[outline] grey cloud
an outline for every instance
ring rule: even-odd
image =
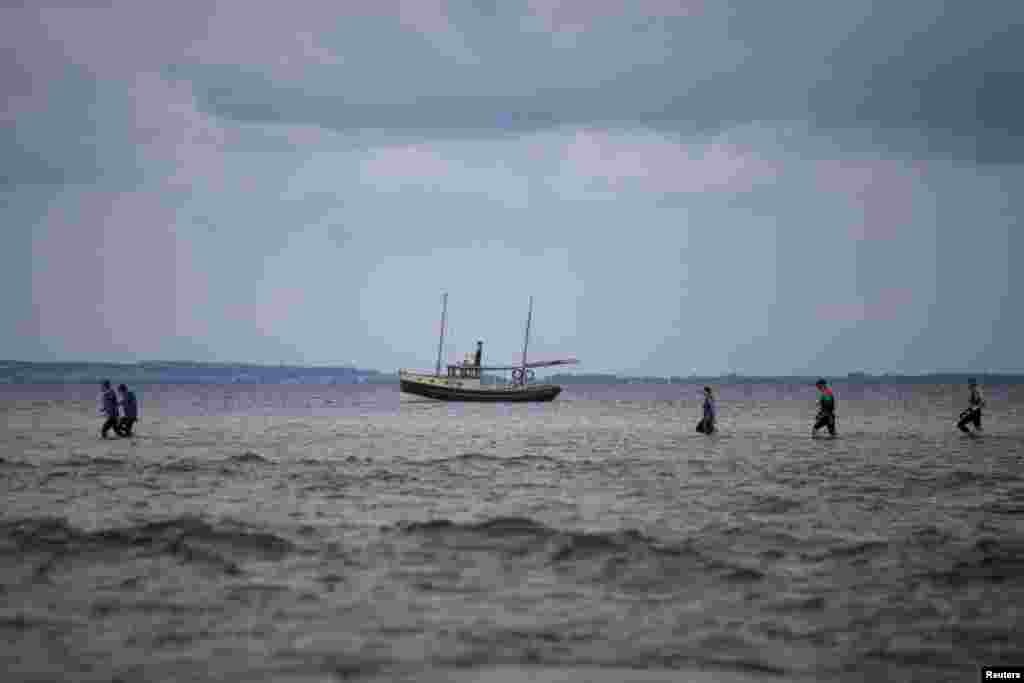
[[[893,9],[872,14],[850,42],[841,45],[834,55],[836,77],[813,91],[811,105],[819,121],[826,125],[872,124],[884,130],[925,130],[929,135],[928,141],[946,153],[984,163],[1016,163],[1024,161],[1024,65],[1019,47],[1024,44],[1024,5],[1012,2],[986,6],[985,12],[967,3],[945,2],[934,17],[920,14],[930,8],[925,4],[892,4]]]
[[[68,181],[68,171],[62,165],[46,159],[37,152],[23,144],[18,135],[15,126],[0,130],[0,158],[4,159],[0,167],[0,188],[18,185],[62,185]]]
[[[133,174],[135,165],[134,152],[123,136],[128,122],[124,113],[126,97],[114,97],[116,90],[107,87],[82,70],[69,66],[60,77],[47,85],[48,95],[40,109],[23,113],[12,123],[0,128],[0,187],[20,185],[61,185],[96,182],[99,178],[119,174]]]

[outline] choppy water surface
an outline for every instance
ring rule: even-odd
[[[838,388],[841,438],[811,440],[814,389],[766,386],[724,387],[720,401],[722,434],[708,438],[692,432],[700,401],[697,386],[568,387],[557,402],[540,405],[462,405],[400,400],[395,387],[143,387],[138,439],[99,441],[94,387],[4,387],[2,391],[0,562],[0,666],[15,680],[151,680],[477,680],[517,680],[516,671],[577,671],[579,680],[672,680],[670,671],[702,672],[717,680],[973,680],[979,664],[1022,662],[1021,607],[1024,602],[1024,392],[1019,388],[988,388],[987,434],[975,440],[958,434],[951,424],[964,399],[962,387]]]

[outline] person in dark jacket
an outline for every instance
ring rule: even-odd
[[[817,431],[823,427],[827,428],[828,431],[831,436],[836,436],[836,417],[835,413],[836,403],[835,397],[833,391],[829,388],[825,379],[819,379],[816,383],[816,387],[819,392],[819,410],[812,431],[812,436],[816,435]]]
[[[138,420],[138,410],[136,397],[133,391],[129,391],[125,384],[120,384],[117,389],[121,396],[121,406],[123,414],[116,430],[119,435],[123,437],[131,437],[133,425]]]
[[[101,413],[107,418],[101,428],[101,438],[106,439],[108,431],[112,429],[119,434],[118,425],[118,403],[117,398],[108,380],[104,380],[101,385],[102,389],[100,398],[101,404]]]
[[[962,432],[971,433],[968,425],[973,424],[976,432],[982,432],[982,409],[986,403],[983,397],[975,379],[971,378],[968,383],[969,393],[968,402],[968,406],[960,415],[957,426]]]
[[[477,348],[475,352],[474,361],[475,367],[481,367],[482,359],[482,350],[483,342],[478,340],[477,344]]]
[[[697,426],[696,431],[708,435],[713,434],[716,430],[716,407],[711,387],[705,385],[704,390],[703,415]]]

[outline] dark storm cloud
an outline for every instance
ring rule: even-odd
[[[570,126],[640,126],[685,133],[716,131],[752,121],[804,121],[821,130],[873,129],[882,142],[913,155],[951,157],[987,163],[1024,161],[1024,67],[1017,46],[1024,43],[1024,3],[988,4],[984,13],[964,3],[773,3],[733,2],[729,11],[711,6],[698,16],[676,17],[658,24],[666,33],[652,34],[625,20],[619,29],[592,26],[582,32],[574,49],[542,49],[513,30],[487,42],[494,23],[460,14],[460,29],[481,62],[472,68],[450,64],[447,68],[417,49],[394,45],[354,78],[351,71],[290,86],[232,69],[192,70],[202,106],[222,117],[250,122],[310,123],[341,131],[376,129],[426,138],[484,137]],[[635,60],[632,55],[656,35],[666,43],[664,60]]]
[[[652,102],[649,111],[639,110],[636,103],[607,101],[605,94],[595,90],[552,89],[525,95],[445,95],[416,97],[404,102],[384,103],[352,101],[343,96],[311,93],[251,81],[244,85],[200,89],[198,95],[211,112],[223,117],[249,123],[290,123],[313,124],[340,131],[375,129],[431,137],[491,137],[505,133],[524,133],[583,123],[632,123],[657,120],[658,113],[667,103]]]
[[[935,151],[985,163],[1018,163],[1024,160],[1024,61],[1021,50],[1024,43],[1024,4],[1011,2],[993,3],[981,8],[967,3],[945,2],[935,16],[920,12],[933,3],[892,4],[895,9],[875,12],[834,54],[835,78],[812,91],[811,107],[821,125],[872,125],[884,130],[924,130]]]

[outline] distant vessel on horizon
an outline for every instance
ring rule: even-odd
[[[541,402],[550,401],[557,397],[562,390],[561,386],[554,384],[532,384],[535,368],[574,364],[579,361],[573,358],[529,363],[527,357],[533,301],[531,296],[529,307],[521,362],[517,365],[481,366],[479,350],[475,359],[468,358],[460,364],[447,364],[447,375],[442,375],[441,366],[447,311],[447,292],[443,298],[440,336],[435,373],[399,369],[400,392],[444,401],[485,402]],[[483,371],[504,372],[505,381],[492,384],[483,384]],[[507,373],[511,373],[510,381]]]

